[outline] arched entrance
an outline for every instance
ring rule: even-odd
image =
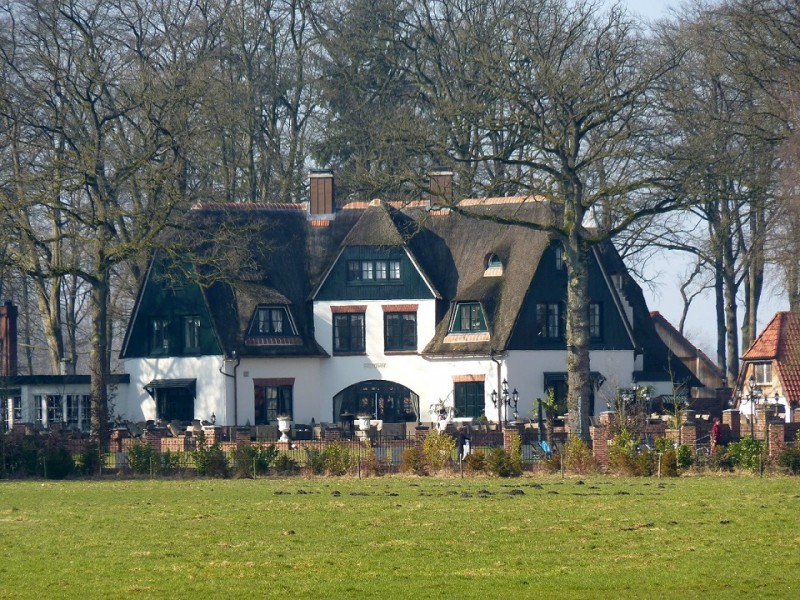
[[[418,421],[419,407],[419,396],[406,387],[390,381],[376,380],[368,380],[349,386],[333,397],[333,417],[334,423],[340,421],[342,415],[357,415],[368,414],[387,423],[413,422]]]

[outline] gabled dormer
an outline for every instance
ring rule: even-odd
[[[365,210],[342,243],[337,255],[312,296],[315,301],[429,299],[438,297],[436,290],[406,245],[404,234],[401,230],[405,218],[399,211],[374,200]]]
[[[301,339],[298,333],[291,309],[288,305],[270,305],[266,304],[257,306],[250,321],[244,340],[246,346],[265,346],[298,345],[302,343]]]
[[[191,356],[211,354],[219,354],[221,350],[201,287],[191,279],[192,268],[186,264],[180,268],[169,268],[169,261],[158,254],[150,263],[126,333],[121,354],[122,358]]]

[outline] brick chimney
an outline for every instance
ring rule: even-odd
[[[443,168],[439,168],[429,172],[429,186],[430,197],[429,202],[431,206],[446,206],[453,202],[453,171]]]
[[[18,308],[10,301],[6,301],[4,305],[0,307],[0,376],[17,376],[17,326]]]
[[[332,170],[311,170],[310,175],[310,202],[309,211],[310,215],[332,215],[334,212],[334,175]]]

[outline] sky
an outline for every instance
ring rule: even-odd
[[[658,311],[677,328],[679,324],[683,307],[679,287],[690,271],[690,262],[688,258],[673,252],[651,261],[643,270],[646,277],[651,280],[650,284],[642,286],[650,311]],[[685,332],[686,337],[716,361],[716,317],[713,292],[709,292],[693,301],[687,317]],[[759,309],[757,333],[761,332],[778,310],[788,310],[788,300],[785,293],[770,283],[772,279],[768,273],[765,289]],[[622,0],[629,10],[649,20],[669,17],[669,8],[678,8],[687,0]],[[741,348],[742,354],[747,348]]]

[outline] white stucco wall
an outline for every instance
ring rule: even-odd
[[[194,413],[195,418],[208,420],[214,414],[218,424],[232,424],[233,406],[232,401],[233,379],[223,375],[220,369],[224,366],[228,373],[232,373],[232,361],[223,361],[223,356],[205,356],[199,357],[150,358],[128,359],[123,361],[126,372],[130,374],[130,386],[126,397],[117,399],[114,409],[115,414],[132,421],[144,421],[156,418],[156,407],[154,398],[142,387],[154,379],[196,379],[196,395]]]

